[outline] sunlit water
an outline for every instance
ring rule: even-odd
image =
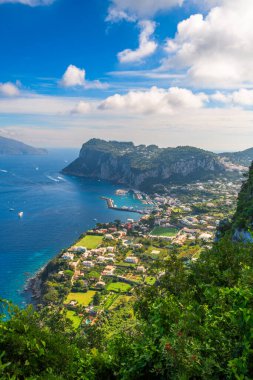
[[[59,171],[77,156],[78,150],[54,150],[45,156],[0,157],[0,286],[0,297],[11,300],[20,305],[25,304],[25,298],[22,292],[27,278],[32,275],[43,266],[63,248],[69,246],[82,232],[95,225],[96,221],[112,221],[116,219],[126,220],[128,218],[139,219],[138,214],[116,211],[107,209],[106,202],[99,198],[103,196],[113,197],[117,206],[140,206],[139,202],[135,200],[129,195],[122,198],[115,196],[116,185],[102,181],[76,178],[64,176]],[[25,213],[21,219],[18,215],[19,211]]]

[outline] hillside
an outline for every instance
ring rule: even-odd
[[[253,160],[253,148],[250,148],[243,151],[235,152],[228,152],[219,154],[219,156],[226,158],[229,161],[235,164],[237,164],[249,167],[251,163]]]
[[[238,197],[237,208],[231,224],[230,229],[234,239],[239,240],[250,242],[253,242],[253,162],[250,167],[249,172],[244,176],[246,177]]]
[[[200,149],[192,147],[160,148],[155,145],[146,146],[142,145],[136,146],[130,142],[125,142],[107,141],[96,139],[92,139],[83,145],[78,158],[63,170],[63,173],[71,175],[103,179],[127,185],[127,186],[146,190],[151,189],[154,184],[161,184],[187,182],[198,179],[204,179],[211,178],[225,171],[225,167],[219,160],[218,156],[213,153]]]
[[[32,146],[25,144],[19,141],[7,138],[0,136],[0,155],[40,155],[48,153],[45,149],[32,147]]]
[[[161,240],[151,240],[147,238],[142,239],[143,250],[135,253],[138,257],[145,253],[151,245],[155,244],[164,252],[162,258],[156,258],[150,268],[156,281],[139,285],[133,293],[126,289],[126,296],[113,308],[109,306],[107,312],[99,312],[99,303],[104,296],[106,303],[118,296],[116,288],[123,285],[109,280],[110,290],[100,289],[94,297],[92,306],[85,307],[86,304],[73,305],[73,297],[88,285],[83,281],[78,282],[78,288],[68,299],[72,309],[66,310],[56,293],[64,295],[72,285],[70,278],[73,274],[73,266],[69,266],[64,258],[60,263],[55,260],[50,264],[55,267],[55,272],[43,285],[49,289],[54,283],[57,287],[58,291],[51,291],[48,306],[34,311],[31,306],[21,310],[1,301],[0,330],[0,377],[4,380],[42,379],[95,380],[105,379],[112,380],[184,380],[224,380],[241,379],[248,380],[253,378],[253,338],[252,334],[253,318],[252,310],[253,298],[253,265],[252,244],[243,244],[226,237],[221,239],[210,248],[203,250],[197,260],[185,262],[180,256],[180,249],[172,249]],[[253,166],[239,196],[238,208],[233,221],[240,217],[245,226],[252,221]],[[84,323],[79,325],[73,315],[75,308],[78,316],[82,315]],[[93,311],[92,323],[87,323],[87,311]],[[92,267],[90,279],[99,278]],[[91,295],[84,289],[84,298]],[[130,251],[119,244],[118,249]],[[8,307],[8,319],[4,314]],[[129,231],[128,238],[134,238]],[[105,244],[112,246],[112,240]]]

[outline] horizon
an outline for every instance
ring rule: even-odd
[[[131,0],[94,0],[90,5],[80,0],[73,2],[69,0],[0,0],[0,31],[5,37],[1,42],[2,59],[0,63],[0,135],[22,141],[34,146],[79,148],[81,142],[93,137],[112,140],[130,140],[138,144],[156,144],[161,147],[170,146],[189,145],[212,151],[240,151],[248,148],[250,139],[253,135],[252,127],[253,109],[253,79],[251,64],[253,34],[251,26],[252,2],[243,0],[239,3],[235,0],[146,0],[136,3]]]
[[[127,140],[116,140],[104,139],[100,139],[100,140],[108,142],[132,143],[133,143],[136,148],[140,145],[144,145],[147,147],[151,145],[156,145],[159,149],[166,148],[172,148],[187,147],[187,146],[205,150],[207,150],[200,146],[188,145],[179,145],[175,146],[163,145],[159,145],[154,143],[152,144],[137,144],[133,141]],[[78,146],[71,146],[73,147],[65,146],[58,147],[56,146],[38,146],[34,145],[35,148],[39,148],[49,150],[47,151],[54,150],[75,150],[79,151],[82,147],[82,145],[93,139],[97,139],[96,138],[92,138],[83,142]],[[239,152],[241,151],[221,150],[208,150],[211,152],[216,153],[214,154],[229,153]],[[29,145],[26,141],[16,140],[15,138],[9,137],[7,137],[10,139]],[[242,151],[250,149],[252,149],[252,147],[248,147],[248,148],[242,150]],[[3,137],[8,138],[6,137],[2,136],[0,134],[0,138]]]

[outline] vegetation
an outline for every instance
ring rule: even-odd
[[[131,285],[124,283],[120,282],[117,282],[113,283],[109,283],[106,288],[106,290],[110,291],[119,292],[126,292],[130,290],[131,289]]]
[[[70,293],[67,297],[65,301],[66,304],[70,302],[71,301],[77,301],[78,303],[79,304],[83,306],[88,306],[92,300],[94,296],[95,292],[95,291],[90,290],[85,293]]]
[[[151,231],[151,235],[158,236],[175,236],[177,234],[178,230],[179,229],[173,228],[157,227],[156,227]]]
[[[102,243],[103,237],[104,236],[99,236],[87,235],[75,244],[78,246],[83,246],[87,248],[88,249],[92,249],[96,248]]]
[[[112,242],[115,259],[115,273],[119,271],[125,282],[113,282],[118,274],[100,279],[105,268],[112,269],[108,263],[100,264],[94,260],[93,270],[82,267],[83,273],[78,269],[80,278],[73,283],[73,262],[67,263],[60,257],[52,262],[43,274],[46,302],[35,311],[31,305],[23,311],[5,302],[1,302],[0,333],[0,380],[60,380],[64,379],[75,380],[144,380],[249,380],[253,378],[253,256],[252,243],[234,242],[230,233],[226,233],[211,246],[193,243],[166,247],[167,243],[158,238],[151,239],[144,236],[137,238],[132,236],[128,247],[122,247],[122,242]],[[237,210],[232,222],[233,227],[250,229],[253,217],[253,166],[239,196]],[[138,257],[139,263],[133,266],[119,260],[132,253]],[[151,251],[156,248],[161,252],[152,258]],[[131,286],[126,283],[134,279],[137,285]],[[83,292],[71,291],[83,286]],[[102,285],[99,291],[92,290],[98,285]],[[208,204],[216,210],[217,206]]]
[[[253,262],[252,247],[222,239],[211,251],[202,253],[199,260],[187,266],[173,254],[159,264],[161,270],[165,271],[159,282],[151,286],[144,286],[137,290],[137,301],[119,304],[118,308],[108,314],[102,314],[97,324],[73,331],[64,313],[55,308],[35,312],[31,307],[22,311],[15,308],[9,311],[10,317],[7,322],[3,316],[0,325],[0,349],[3,353],[0,368],[2,379],[63,379],[145,379],[251,379],[253,375],[253,338],[252,334],[253,318],[252,310],[253,302]]]

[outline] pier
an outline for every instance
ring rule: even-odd
[[[128,207],[124,206],[120,207],[115,206],[113,199],[106,197],[102,196],[101,199],[105,200],[109,209],[111,209],[119,211],[123,211],[136,213],[143,214],[148,214],[148,210],[143,210],[135,209],[132,207]]]

